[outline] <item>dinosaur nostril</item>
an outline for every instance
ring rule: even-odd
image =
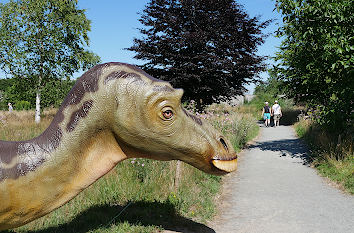
[[[226,143],[223,138],[220,138],[220,141],[224,148],[228,151],[228,147]]]

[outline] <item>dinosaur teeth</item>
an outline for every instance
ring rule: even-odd
[[[223,171],[227,172],[231,172],[236,170],[237,166],[237,159],[232,159],[234,160],[212,160],[213,165],[217,168]]]

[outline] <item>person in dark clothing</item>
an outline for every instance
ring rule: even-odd
[[[262,116],[265,121],[265,126],[268,127],[270,126],[271,110],[270,106],[269,108],[269,103],[267,102],[265,102],[265,106],[263,108],[262,112]]]

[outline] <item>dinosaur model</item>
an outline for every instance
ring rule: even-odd
[[[38,137],[25,141],[0,141],[0,230],[9,229],[23,225],[50,212],[66,203],[91,184],[111,170],[118,163],[128,158],[137,157],[161,160],[182,160],[207,173],[222,175],[235,170],[237,165],[237,157],[229,142],[218,132],[206,122],[191,114],[181,107],[182,89],[173,89],[169,83],[153,78],[142,70],[132,65],[121,63],[106,63],[94,67],[80,77],[63,102],[49,127]]]

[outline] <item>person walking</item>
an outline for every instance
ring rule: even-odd
[[[13,111],[13,107],[11,103],[8,103],[8,108],[9,112],[12,112]]]
[[[276,101],[275,99],[274,104],[272,107],[272,111],[274,123],[274,127],[279,126],[279,122],[282,115],[282,113],[280,105],[279,106],[277,99]]]
[[[270,126],[271,109],[269,106],[269,103],[267,102],[265,102],[265,106],[263,108],[262,112],[262,116],[265,121],[265,126],[268,127]]]

